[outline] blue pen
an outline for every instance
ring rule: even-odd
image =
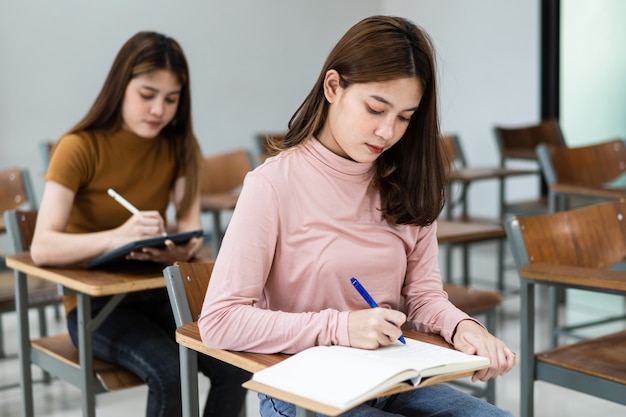
[[[365,300],[372,309],[378,307],[377,303],[373,299],[366,290],[360,283],[356,278],[352,277],[350,280],[352,284],[355,288]],[[405,338],[402,334],[398,339],[401,343],[406,344]]]

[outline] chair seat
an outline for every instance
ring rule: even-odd
[[[96,376],[106,391],[113,391],[138,386],[143,384],[142,380],[132,372],[115,364],[94,358],[93,365]],[[60,334],[30,341],[34,350],[38,350],[64,363],[77,369],[80,368],[78,349],[73,344],[68,334]]]
[[[469,315],[478,314],[494,308],[501,304],[502,298],[498,292],[489,290],[480,290],[473,288],[446,283],[444,285],[444,289],[448,294],[449,299],[455,306]]]
[[[501,239],[505,238],[506,234],[503,226],[492,220],[475,221],[468,218],[467,221],[458,219],[452,220],[447,220],[441,219],[437,221],[437,238],[439,244],[459,243],[464,244],[476,242],[484,240]]]
[[[200,206],[203,211],[223,211],[230,210],[234,209],[238,199],[239,195],[238,189],[237,192],[228,192],[211,194],[201,195],[200,198]]]
[[[28,292],[28,303],[29,307],[36,307],[56,304],[60,303],[62,298],[59,293],[58,289],[56,285],[34,277],[29,277]],[[3,274],[0,277],[4,281],[0,287],[0,312],[6,312],[15,311],[15,293],[13,281]]]
[[[547,196],[542,196],[536,199],[533,199],[507,202],[506,207],[506,212],[520,214],[520,215],[531,214],[540,214],[548,212],[549,204]]]
[[[626,385],[626,342],[626,330],[616,333],[563,346],[541,352],[535,354],[536,360],[597,377],[602,378]]]

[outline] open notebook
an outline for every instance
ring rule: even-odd
[[[396,342],[392,345],[374,350],[368,350],[339,346],[319,346],[307,349],[261,371],[254,373],[252,381],[338,409],[347,409],[357,405],[368,399],[376,397],[398,383],[403,383],[418,386],[423,378],[450,373],[482,369],[489,366],[489,358],[466,354],[456,350],[406,338],[407,345]]]

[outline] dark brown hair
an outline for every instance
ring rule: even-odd
[[[136,34],[126,41],[118,53],[111,67],[101,90],[87,114],[67,133],[79,133],[83,131],[93,131],[114,132],[120,129],[122,125],[121,107],[127,85],[134,77],[158,70],[169,70],[176,76],[181,86],[181,91],[176,114],[170,123],[161,130],[160,135],[167,139],[175,157],[183,164],[186,180],[185,193],[177,211],[177,216],[188,211],[198,191],[199,183],[199,172],[201,161],[201,150],[192,128],[190,88],[188,66],[183,50],[175,40],[160,33],[145,31]]]
[[[434,51],[431,40],[423,30],[407,19],[387,16],[372,16],[361,21],[347,31],[330,53],[313,88],[290,120],[287,133],[280,143],[273,143],[275,150],[283,150],[297,145],[318,134],[326,121],[329,105],[324,96],[323,83],[327,71],[334,69],[341,75],[342,87],[346,88],[352,84],[394,80],[409,77],[417,77],[424,91],[418,109],[414,114],[402,139],[377,159],[373,186],[380,191],[383,217],[392,224],[411,224],[421,226],[429,225],[437,218],[445,203],[445,169],[439,144],[439,130]]]

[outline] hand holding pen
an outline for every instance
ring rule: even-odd
[[[169,264],[181,260],[185,261],[191,258],[195,252],[196,253],[201,242],[198,238],[194,237],[188,243],[176,245],[172,240],[166,239],[164,243],[166,248],[148,246],[143,247],[141,251],[135,251],[131,252],[127,255],[127,259],[143,261],[153,261],[165,264]],[[162,231],[162,236],[168,236],[164,229],[164,222],[158,211],[141,211],[131,203],[110,187],[106,192],[126,209],[133,214],[133,218],[130,219],[119,228],[131,229],[134,234],[138,229],[153,228],[155,223],[158,228],[156,233],[150,233],[133,237],[133,241],[146,238],[153,237]],[[145,221],[149,223],[146,227]]]
[[[132,204],[122,196],[113,189],[109,188],[106,192],[121,205],[134,215],[140,213],[140,210]],[[163,222],[159,215],[159,219],[158,220],[160,224],[159,229],[163,230],[162,235],[166,237],[167,233],[164,230]]]
[[[377,308],[378,305],[369,294],[356,278],[352,277],[350,281],[354,287],[359,293],[371,308]],[[387,319],[388,322],[395,326],[397,322],[404,323],[405,317],[403,313],[396,311],[383,309],[383,313],[390,316],[396,316],[401,317],[401,322],[400,319],[395,319],[391,320]],[[398,339],[401,343],[406,344],[404,337],[401,334]]]

